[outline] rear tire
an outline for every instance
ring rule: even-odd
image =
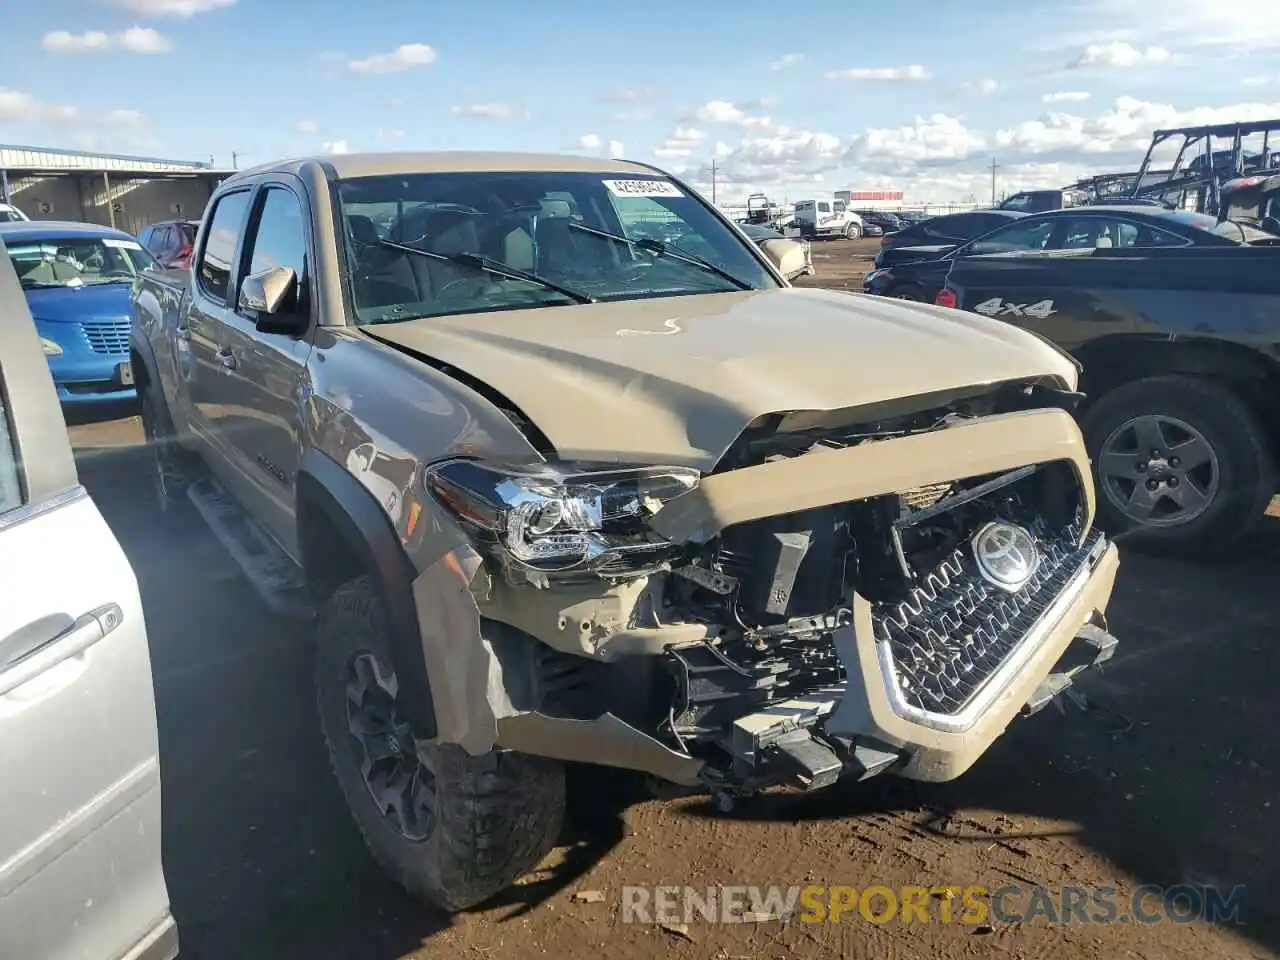
[[[333,770],[350,812],[376,861],[403,887],[429,905],[450,912],[465,909],[492,897],[533,868],[554,845],[563,819],[565,800],[563,765],[558,762],[512,752],[493,752],[473,758],[458,746],[414,744],[406,725],[397,716],[395,682],[385,617],[370,578],[359,577],[338,588],[320,612],[315,680],[318,711]],[[362,707],[365,692],[377,703],[377,709]]]
[[[922,292],[919,288],[908,285],[900,285],[902,286],[893,287],[888,290],[885,295],[890,298],[916,302],[925,302],[923,296]]]
[[[1128,383],[1105,394],[1082,415],[1081,426],[1094,467],[1099,517],[1107,529],[1124,535],[1124,541],[1142,549],[1194,553],[1218,551],[1247,535],[1263,515],[1276,487],[1276,472],[1268,434],[1251,409],[1229,388],[1210,380],[1185,376],[1159,376]],[[1135,499],[1158,504],[1149,522],[1142,522]],[[1151,446],[1164,456],[1152,458]],[[1178,458],[1179,449],[1189,452]]]

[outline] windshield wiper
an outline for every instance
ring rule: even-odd
[[[382,247],[468,267],[507,279],[529,282],[563,295],[581,304],[596,303],[598,298],[564,286],[530,272],[511,267],[482,255],[469,253],[441,254],[421,248],[379,238],[377,244]]]
[[[575,230],[648,251],[659,257],[664,257],[689,264],[717,275],[741,290],[754,290],[752,285],[720,267],[702,258],[652,238],[632,239],[624,236],[570,221],[569,227]]]

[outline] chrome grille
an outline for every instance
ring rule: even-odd
[[[960,713],[1063,591],[1104,537],[1096,530],[1078,547],[1079,526],[1049,532],[1043,526],[1033,529],[1042,555],[1036,574],[1019,592],[1010,594],[983,581],[966,543],[935,569],[903,602],[875,604],[872,617],[875,638],[889,648],[902,698],[909,706],[941,716]]]
[[[100,321],[88,320],[81,323],[82,330],[89,346],[94,353],[105,355],[122,355],[128,353],[129,345],[130,322],[126,320],[114,320]]]

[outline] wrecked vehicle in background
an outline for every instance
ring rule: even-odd
[[[532,867],[555,841],[563,811],[565,760],[622,768],[714,794],[721,802],[777,785],[809,790],[884,773],[937,782],[963,774],[1018,715],[1037,711],[1115,649],[1104,617],[1119,562],[1115,547],[1096,528],[1088,459],[1072,414],[1078,367],[1042,339],[987,318],[830,291],[791,289],[770,257],[685,184],[643,164],[562,156],[398,153],[294,160],[235,174],[209,201],[187,289],[153,275],[135,293],[134,359],[160,491],[169,499],[186,490],[265,596],[305,590],[319,622],[315,680],[321,725],[347,805],[376,857],[415,895],[449,910],[480,903]],[[676,219],[684,226],[679,247],[636,233],[637,225]]]

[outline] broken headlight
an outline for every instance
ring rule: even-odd
[[[695,488],[700,477],[696,470],[679,467],[648,467],[589,469],[560,464],[507,467],[454,459],[427,469],[426,486],[436,499],[447,505],[480,544],[499,551],[502,559],[525,569],[546,572],[585,570],[636,571],[671,558],[679,548],[648,528],[647,520],[667,502]]]

